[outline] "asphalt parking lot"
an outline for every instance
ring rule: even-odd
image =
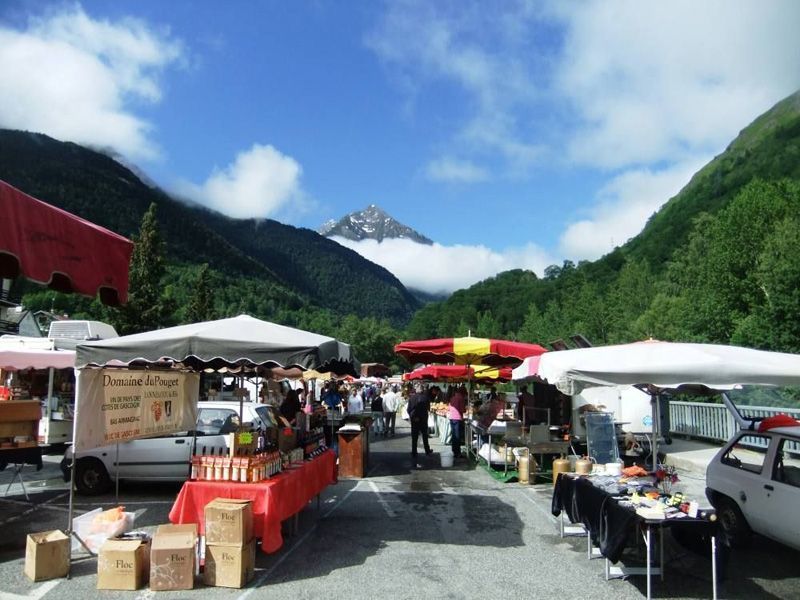
[[[643,576],[605,581],[603,559],[587,559],[585,537],[560,537],[556,521],[550,513],[550,485],[499,484],[483,470],[458,461],[452,469],[441,469],[438,454],[426,458],[421,470],[410,469],[408,429],[402,429],[394,439],[374,441],[369,477],[359,481],[342,481],[323,492],[319,508],[314,501],[301,513],[296,534],[285,527],[284,547],[273,555],[257,552],[256,579],[245,589],[205,588],[199,580],[194,592],[113,592],[96,590],[96,559],[84,558],[74,561],[71,578],[33,584],[22,574],[26,533],[67,527],[68,493],[57,466],[60,457],[49,457],[42,472],[27,466],[24,474],[31,501],[27,501],[16,483],[0,501],[0,600],[31,598],[252,598],[478,598],[613,598],[621,600],[643,597],[646,589]],[[759,538],[749,549],[730,554],[719,588],[719,598],[800,598],[800,553]],[[666,578],[653,580],[654,598],[711,598],[711,560],[676,543],[669,535],[665,536]],[[120,502],[136,514],[136,528],[151,531],[164,522],[180,485],[137,485],[121,483]],[[113,494],[95,498],[77,497],[76,512],[117,505]],[[5,491],[12,473],[0,471],[0,495]]]

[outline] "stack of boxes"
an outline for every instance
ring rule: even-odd
[[[205,530],[205,554],[204,581],[207,585],[236,588],[241,588],[253,578],[255,561],[255,541],[253,535],[253,517],[251,500],[217,498],[206,505],[204,510]]]

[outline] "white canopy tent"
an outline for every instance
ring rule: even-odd
[[[47,369],[72,369],[75,364],[75,352],[67,350],[41,350],[37,349],[17,350],[0,348],[0,370],[7,371],[14,371],[30,369],[42,370]]]
[[[81,448],[77,442],[82,424],[82,412],[89,411],[89,424],[97,421],[95,412],[111,404],[108,392],[103,396],[103,383],[92,377],[85,381],[87,368],[115,369],[116,375],[109,379],[122,381],[121,386],[138,392],[138,388],[131,388],[126,377],[120,375],[120,369],[150,369],[194,371],[222,371],[234,374],[254,373],[273,368],[329,371],[339,374],[357,375],[359,366],[348,345],[329,337],[260,320],[247,315],[237,317],[173,327],[132,335],[80,344],[76,348],[75,364],[77,368],[74,431],[76,456],[73,461],[72,475],[73,485],[78,452],[94,446],[84,444]],[[195,389],[176,398],[185,406],[183,422],[189,421],[196,414],[199,389]],[[189,385],[199,388],[199,376],[189,380]],[[71,528],[73,500],[71,487],[69,519]],[[91,382],[94,393],[89,397],[86,381]],[[128,401],[130,392],[122,392],[128,395],[110,399]],[[129,435],[122,439],[136,439],[145,435]],[[163,418],[163,413],[159,410],[157,418]],[[179,426],[174,431],[185,429]]]
[[[777,386],[800,385],[800,355],[765,351],[725,345],[665,342],[650,340],[642,342],[550,352],[535,358],[536,363],[529,359],[513,371],[512,378],[517,381],[535,377],[555,385],[562,393],[573,395],[588,387],[631,385],[647,390],[654,398],[664,390],[675,390],[688,393],[708,394],[730,390],[743,385]],[[653,402],[653,414],[654,429],[660,423],[659,402]],[[657,442],[659,433],[655,432],[653,456],[657,458]]]

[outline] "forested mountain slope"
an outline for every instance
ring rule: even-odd
[[[340,315],[354,314],[363,317],[387,318],[397,325],[405,324],[420,304],[392,274],[354,252],[310,230],[296,228],[270,220],[236,220],[208,210],[176,201],[161,190],[146,184],[132,171],[108,156],[71,143],[60,142],[40,134],[0,129],[0,178],[34,196],[129,237],[138,231],[143,215],[151,203],[157,203],[157,219],[167,246],[168,260],[173,268],[187,268],[208,262],[218,291],[215,308],[220,315],[247,311],[265,318],[275,318],[279,312],[283,321],[299,308],[321,307]],[[188,290],[173,289],[178,306],[177,320]],[[190,278],[178,271],[177,278],[186,284]]]
[[[793,94],[754,121],[724,151],[701,170],[651,218],[641,233],[599,260],[550,266],[541,279],[525,271],[510,271],[460,291],[447,300],[422,308],[408,326],[410,337],[433,337],[472,334],[505,337],[544,343],[580,332],[596,344],[632,341],[650,336],[667,340],[689,340],[744,344],[769,349],[800,352],[800,125],[800,93]]]

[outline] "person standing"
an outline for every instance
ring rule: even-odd
[[[352,415],[356,414],[360,414],[364,409],[364,402],[361,395],[359,391],[356,387],[353,387],[350,395],[347,402],[347,412]]]
[[[337,408],[342,406],[342,398],[337,389],[335,383],[329,381],[326,385],[321,396],[321,401],[331,413]]]
[[[376,390],[372,398],[370,405],[370,409],[373,414],[374,421],[373,424],[373,430],[376,436],[381,435],[386,436],[386,429],[384,417],[383,400],[382,396],[379,390]]]
[[[289,389],[286,394],[286,395],[279,408],[281,416],[283,416],[291,425],[295,425],[297,413],[301,411],[301,405],[298,396],[297,391],[293,389]]]
[[[434,452],[430,447],[428,437],[428,417],[430,406],[430,396],[425,392],[420,384],[416,384],[414,393],[409,398],[407,409],[411,426],[412,448],[411,452],[413,465],[417,468],[421,468],[421,465],[417,463],[418,452],[417,448],[420,435],[422,436],[422,440],[425,453],[429,455]]]
[[[393,438],[395,434],[395,427],[397,412],[399,408],[400,398],[396,385],[389,388],[387,385],[384,389],[383,398],[383,406],[384,418],[386,429],[386,436],[391,435]]]
[[[455,458],[460,458],[461,454],[461,446],[463,443],[464,430],[463,425],[463,417],[465,409],[466,397],[464,386],[459,386],[455,391],[450,400],[448,408],[448,417],[450,421],[451,429],[451,447]]]
[[[518,419],[526,426],[532,423],[534,419],[534,402],[535,400],[534,395],[528,392],[528,385],[521,385],[518,397],[518,403],[517,407],[518,411]]]

